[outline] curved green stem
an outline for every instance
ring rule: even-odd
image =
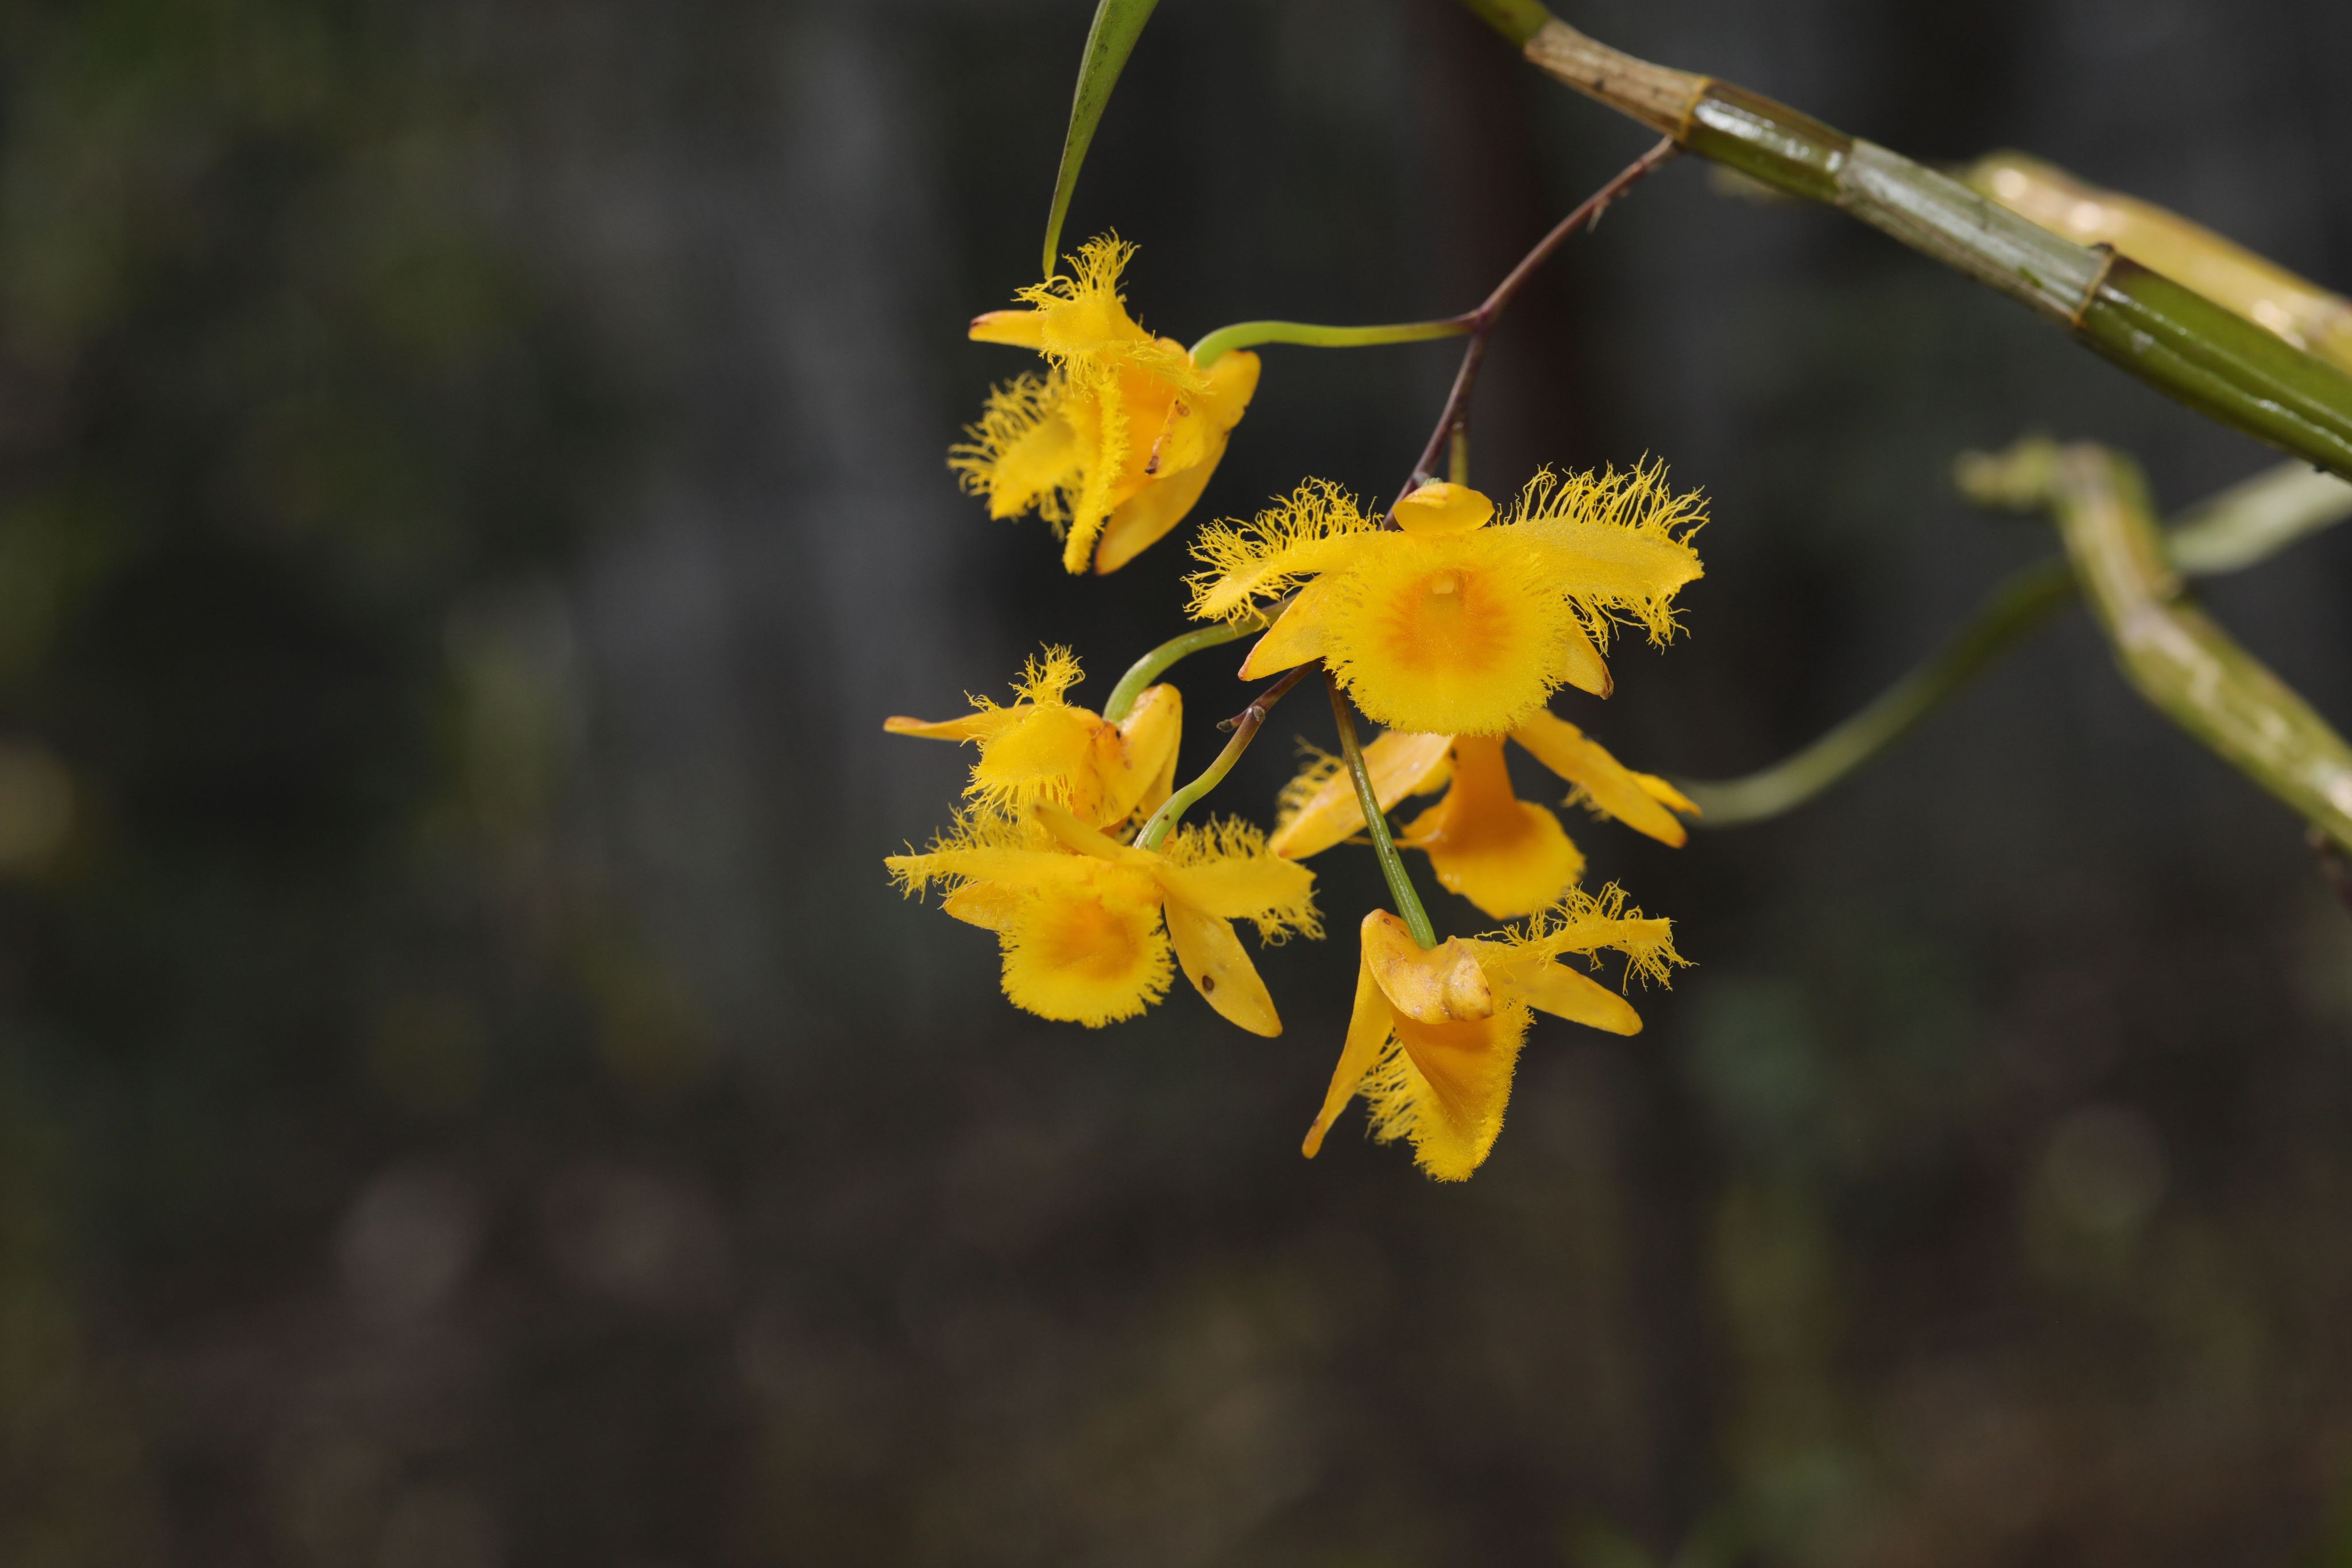
[[[1342,754],[1351,777],[1364,821],[1397,910],[1419,946],[1425,951],[1438,945],[1433,927],[1417,895],[1376,798],[1356,734],[1350,704],[1327,668],[1325,678],[1332,706]]]
[[[1157,851],[1190,808],[1221,783],[1248,747],[1272,708],[1313,666],[1302,665],[1282,677],[1255,698],[1243,713],[1222,727],[1231,727],[1233,737],[1206,770],[1170,797],[1139,831],[1135,842],[1145,850]]]
[[[1800,751],[1758,772],[1729,780],[1675,780],[1703,810],[1700,826],[1719,829],[1767,820],[1802,805],[1900,738],[1938,705],[2038,626],[2078,590],[2067,562],[2054,559],[2021,570],[1998,588],[1962,631],[1928,660],[1851,717]],[[2308,536],[2352,517],[2352,485],[2290,461],[2231,487],[2180,513],[2161,540],[2171,567],[2186,577],[2218,575],[2251,567]],[[2017,507],[2038,505],[2051,482],[2048,471],[2011,459],[1965,459],[1957,468],[1962,488],[1982,502]]]
[[[1271,616],[1264,612],[1255,617],[1199,629],[1180,635],[1150,650],[1130,666],[1114,688],[1102,711],[1104,718],[1115,724],[1124,721],[1143,692],[1162,674],[1189,655],[1262,632],[1270,622]]]
[[[1780,815],[1822,792],[1897,739],[2011,646],[2072,599],[2076,586],[2066,561],[2053,558],[2021,570],[1999,587],[1969,624],[1930,658],[1852,716],[1788,758],[1755,773],[1727,781],[1675,780],[1700,810],[1697,826],[1717,829],[1747,824]]]
[[[1282,343],[1328,348],[1376,346],[1421,341],[1466,334],[1475,324],[1469,316],[1394,324],[1347,327],[1276,320],[1255,320],[1234,323],[1211,332],[1193,345],[1191,352],[1197,367],[1204,369],[1229,351],[1265,344]]]

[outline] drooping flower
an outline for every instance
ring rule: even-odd
[[[1242,674],[1255,679],[1321,657],[1366,714],[1394,729],[1459,736],[1504,734],[1538,710],[1561,684],[1606,695],[1612,684],[1601,653],[1615,621],[1637,622],[1658,643],[1673,632],[1672,598],[1702,570],[1688,537],[1705,521],[1703,499],[1666,489],[1663,466],[1650,464],[1624,474],[1538,475],[1500,523],[1487,497],[1457,484],[1426,484],[1394,506],[1395,529],[1385,529],[1333,485],[1312,480],[1249,525],[1220,524],[1203,529],[1192,551],[1210,569],[1189,579],[1195,617],[1234,621],[1296,587],[1298,594],[1254,648]]]
[[[1318,935],[1310,871],[1270,853],[1257,830],[1237,820],[1181,829],[1160,852],[1119,844],[1057,806],[1037,805],[1021,821],[980,810],[967,814],[925,852],[889,857],[885,863],[910,896],[937,883],[947,885],[946,913],[999,935],[1004,993],[1015,1005],[1046,1019],[1098,1026],[1137,1015],[1164,997],[1177,965],[1216,1012],[1253,1033],[1276,1036],[1282,1028],[1271,998],[1233,929],[1234,919],[1251,919],[1264,943],[1293,934]]]
[[[984,313],[971,323],[971,339],[1037,350],[1050,363],[1045,376],[1022,376],[992,391],[982,419],[950,456],[967,490],[987,497],[992,517],[1009,518],[1034,509],[1065,540],[1064,565],[1072,573],[1113,571],[1173,528],[1199,500],[1254,392],[1261,368],[1255,353],[1228,351],[1202,369],[1181,343],[1150,334],[1129,316],[1117,282],[1135,247],[1104,235],[1087,243],[1071,263],[1072,272],[1018,291],[1025,308]]]
[[[1083,677],[1077,659],[1067,648],[1048,646],[1041,656],[1032,656],[1013,685],[1018,700],[1002,706],[985,696],[970,698],[975,711],[960,718],[934,722],[896,716],[886,720],[886,732],[977,743],[981,750],[966,796],[983,810],[1009,813],[1039,800],[1063,807],[1092,827],[1113,827],[1156,809],[1171,793],[1181,731],[1181,696],[1173,685],[1159,685],[1143,691],[1126,717],[1116,724],[1064,700],[1068,690]]]
[[[1668,966],[1684,962],[1672,947],[1670,923],[1627,911],[1613,886],[1597,897],[1575,893],[1520,930],[1476,939],[1454,938],[1423,951],[1400,919],[1382,910],[1368,915],[1360,927],[1361,956],[1354,1005],[1341,1056],[1301,1152],[1311,1159],[1349,1100],[1360,1093],[1367,1101],[1372,1136],[1381,1142],[1409,1138],[1421,1168],[1438,1180],[1464,1180],[1486,1159],[1500,1132],[1516,1065],[1533,1011],[1541,1010],[1622,1036],[1639,1032],[1642,1020],[1623,997],[1556,961],[1563,956],[1615,947],[1627,956],[1629,972],[1664,982]]]
[[[1364,747],[1366,770],[1381,810],[1388,810],[1411,795],[1447,789],[1442,800],[1415,818],[1396,842],[1428,853],[1440,883],[1496,919],[1517,918],[1549,906],[1581,878],[1584,858],[1549,808],[1516,798],[1504,764],[1503,737],[1435,736],[1391,730]],[[1575,787],[1570,798],[1667,844],[1680,846],[1687,836],[1675,811],[1696,812],[1696,807],[1664,779],[1629,769],[1575,726],[1538,709],[1507,736]],[[1280,820],[1269,844],[1276,854],[1303,860],[1363,830],[1365,821],[1350,778],[1337,758],[1324,758],[1305,770],[1285,789]]]

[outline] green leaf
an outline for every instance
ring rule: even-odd
[[[1043,274],[1050,277],[1056,269],[1062,228],[1082,163],[1119,75],[1158,0],[1100,0],[1087,40],[1047,225],[1043,253]]]

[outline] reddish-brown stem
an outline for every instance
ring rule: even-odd
[[[1664,138],[1571,211],[1525,256],[1480,306],[1461,319],[1472,324],[1464,356],[1441,416],[1398,498],[1437,477],[1435,466],[1449,443],[1465,425],[1470,401],[1495,325],[1517,292],[1571,235],[1596,223],[1603,211],[1648,174],[1670,160],[1682,150],[1671,137]],[[1393,527],[1393,501],[1388,521]]]
[[[1169,798],[1139,831],[1135,842],[1144,849],[1157,851],[1187,810],[1220,784],[1247,748],[1276,703],[1319,664],[1316,661],[1298,667],[1261,691],[1243,712],[1217,726],[1220,731],[1231,731],[1232,739],[1206,770]]]
[[[1267,717],[1273,706],[1295,685],[1317,666],[1311,662],[1296,668],[1260,693],[1241,713],[1219,722],[1215,727],[1222,733],[1233,733],[1245,729],[1253,733]]]

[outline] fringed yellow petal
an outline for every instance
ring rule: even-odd
[[[1643,624],[1654,641],[1662,642],[1674,631],[1671,602],[1675,591],[1702,574],[1698,556],[1687,540],[1706,521],[1705,498],[1696,492],[1677,494],[1666,487],[1664,465],[1653,463],[1622,474],[1612,469],[1595,475],[1539,473],[1521,493],[1509,520],[1511,527],[1539,536],[1559,547],[1564,559],[1555,570],[1599,638],[1604,636],[1610,618],[1622,617]]]
[[[1183,972],[1217,1013],[1250,1032],[1265,1037],[1279,1036],[1282,1027],[1272,998],[1228,921],[1194,907],[1171,894],[1162,904],[1166,924]]]
[[[1083,883],[1090,873],[1079,859],[1053,850],[991,847],[947,847],[922,853],[886,857],[885,864],[905,894],[918,896],[936,883],[944,883],[956,892],[971,883],[986,883],[1010,888],[1032,888]]]
[[[1367,539],[1378,533],[1378,523],[1364,517],[1353,497],[1328,482],[1309,479],[1285,500],[1263,511],[1248,525],[1224,520],[1202,527],[1191,553],[1208,569],[1185,580],[1192,593],[1190,613],[1196,619],[1232,621],[1247,614],[1258,601],[1278,597],[1297,582],[1349,562]]]
[[[1311,920],[1313,873],[1294,862],[1268,856],[1242,860],[1222,860],[1190,868],[1170,867],[1160,873],[1168,894],[1206,913],[1224,918],[1255,918],[1269,911],[1278,916],[1266,922],[1271,929],[1285,933]],[[1301,918],[1286,918],[1293,912],[1302,912]]]
[[[1678,847],[1685,843],[1688,832],[1650,786],[1660,785],[1681,799],[1670,787],[1624,768],[1613,756],[1571,724],[1544,710],[1525,718],[1511,737],[1549,768],[1577,788],[1578,795],[1595,809],[1656,840]]]
[[[1327,612],[1326,661],[1366,714],[1392,728],[1457,735],[1501,733],[1538,709],[1565,677],[1577,616],[1559,580],[1554,551],[1518,529],[1484,528],[1458,535],[1383,534],[1359,549]]]
[[[1105,805],[1103,783],[1096,754],[1097,735],[1107,727],[1092,712],[1056,703],[1045,705],[1023,704],[1005,710],[1016,717],[982,744],[981,757],[972,768],[970,798],[989,809],[1007,811],[1041,800],[1065,804],[1090,820],[1100,816]]]
[[[1082,452],[1083,480],[1071,504],[1069,523],[1064,538],[1063,565],[1071,574],[1082,573],[1089,567],[1096,541],[1109,514],[1125,496],[1118,494],[1122,467],[1128,463],[1132,440],[1130,410],[1115,384],[1074,389],[1066,407]]]
[[[1362,921],[1360,936],[1364,958],[1382,993],[1399,1015],[1432,1024],[1491,1017],[1496,999],[1471,947],[1460,938],[1451,938],[1431,949],[1421,949],[1402,919],[1385,911],[1374,911]]]
[[[985,497],[992,518],[1003,520],[1035,509],[1058,529],[1067,522],[1067,501],[1082,484],[1086,453],[1067,415],[1068,390],[1062,377],[1024,376],[991,390],[981,421],[966,430],[967,440],[950,448],[950,464],[966,492]]]
[[[1425,484],[1397,502],[1391,511],[1397,526],[1407,533],[1435,535],[1465,532],[1485,526],[1496,513],[1493,501],[1484,495],[1465,486],[1443,481]]]
[[[1641,1032],[1643,1021],[1624,997],[1602,986],[1586,975],[1537,956],[1532,962],[1497,963],[1489,967],[1490,980],[1498,988],[1528,1007],[1614,1034],[1629,1036]],[[1486,963],[1488,944],[1478,944],[1482,964]]]
[[[1038,654],[1028,656],[1020,675],[1012,683],[1018,700],[1029,704],[1057,704],[1065,701],[1067,692],[1084,679],[1082,665],[1071,649],[1066,646],[1049,644]]]
[[[1117,867],[1097,867],[1097,875],[1083,884],[1042,889],[1018,907],[1002,933],[1003,990],[1015,1005],[1044,1018],[1096,1027],[1139,1014],[1165,996],[1174,968],[1168,942],[1160,927],[1157,889],[1149,878]]]
[[[1319,921],[1313,905],[1313,873],[1291,861],[1276,857],[1256,826],[1238,819],[1221,819],[1198,827],[1186,826],[1167,844],[1155,871],[1168,894],[1213,916],[1253,920],[1262,941],[1276,942],[1294,933],[1319,937]]]
[[[1092,711],[1066,703],[1068,689],[1082,678],[1079,664],[1067,648],[1051,647],[1029,659],[1013,685],[1017,700],[1003,706],[985,697],[971,697],[976,712],[961,719],[935,723],[896,716],[885,724],[887,732],[978,742],[981,749],[966,796],[989,811],[1012,818],[1038,801],[1064,806],[1094,825],[1113,826],[1167,798],[1181,724],[1181,705],[1172,688],[1160,685],[1145,694],[1125,727],[1111,726]]]
[[[1462,737],[1454,742],[1454,784],[1443,801],[1417,818],[1399,842],[1425,852],[1441,883],[1496,919],[1517,918],[1549,906],[1580,878],[1585,861],[1549,809],[1516,799],[1505,767],[1501,737]]]
[[[1318,1153],[1328,1131],[1379,1060],[1391,1034],[1393,1014],[1367,962],[1360,961],[1350,1019],[1341,1052],[1321,1106],[1302,1144],[1302,1155],[1311,1159]]]
[[[1523,929],[1496,938],[1515,953],[1552,958],[1567,953],[1592,953],[1607,947],[1622,952],[1626,956],[1628,979],[1635,976],[1660,984],[1668,983],[1670,968],[1687,963],[1673,947],[1671,920],[1643,917],[1638,908],[1628,909],[1622,891],[1612,883],[1597,894],[1573,889],[1558,904],[1529,920]]]
[[[1077,360],[1151,340],[1128,312],[1118,289],[1118,279],[1137,247],[1108,234],[1087,241],[1075,256],[1066,258],[1070,269],[1042,283],[1020,288],[1016,296],[1033,309],[1037,319],[1038,347],[1049,355]]]
[[[1241,680],[1257,680],[1324,656],[1326,650],[1326,615],[1332,600],[1332,585],[1339,580],[1328,576],[1316,579],[1297,592],[1252,648],[1238,674]]]
[[[1525,1007],[1508,1002],[1487,1019],[1432,1024],[1398,1015],[1393,1016],[1394,1045],[1362,1084],[1376,1141],[1411,1140],[1419,1166],[1435,1180],[1465,1181],[1489,1155],[1501,1129],[1516,1065],[1530,1016]]]
[[[1321,756],[1283,789],[1276,830],[1269,842],[1273,852],[1290,859],[1306,859],[1348,839],[1366,826],[1351,779],[1340,758]],[[1451,737],[1390,730],[1362,748],[1367,774],[1381,809],[1391,810],[1406,797],[1439,789],[1450,776]]]

